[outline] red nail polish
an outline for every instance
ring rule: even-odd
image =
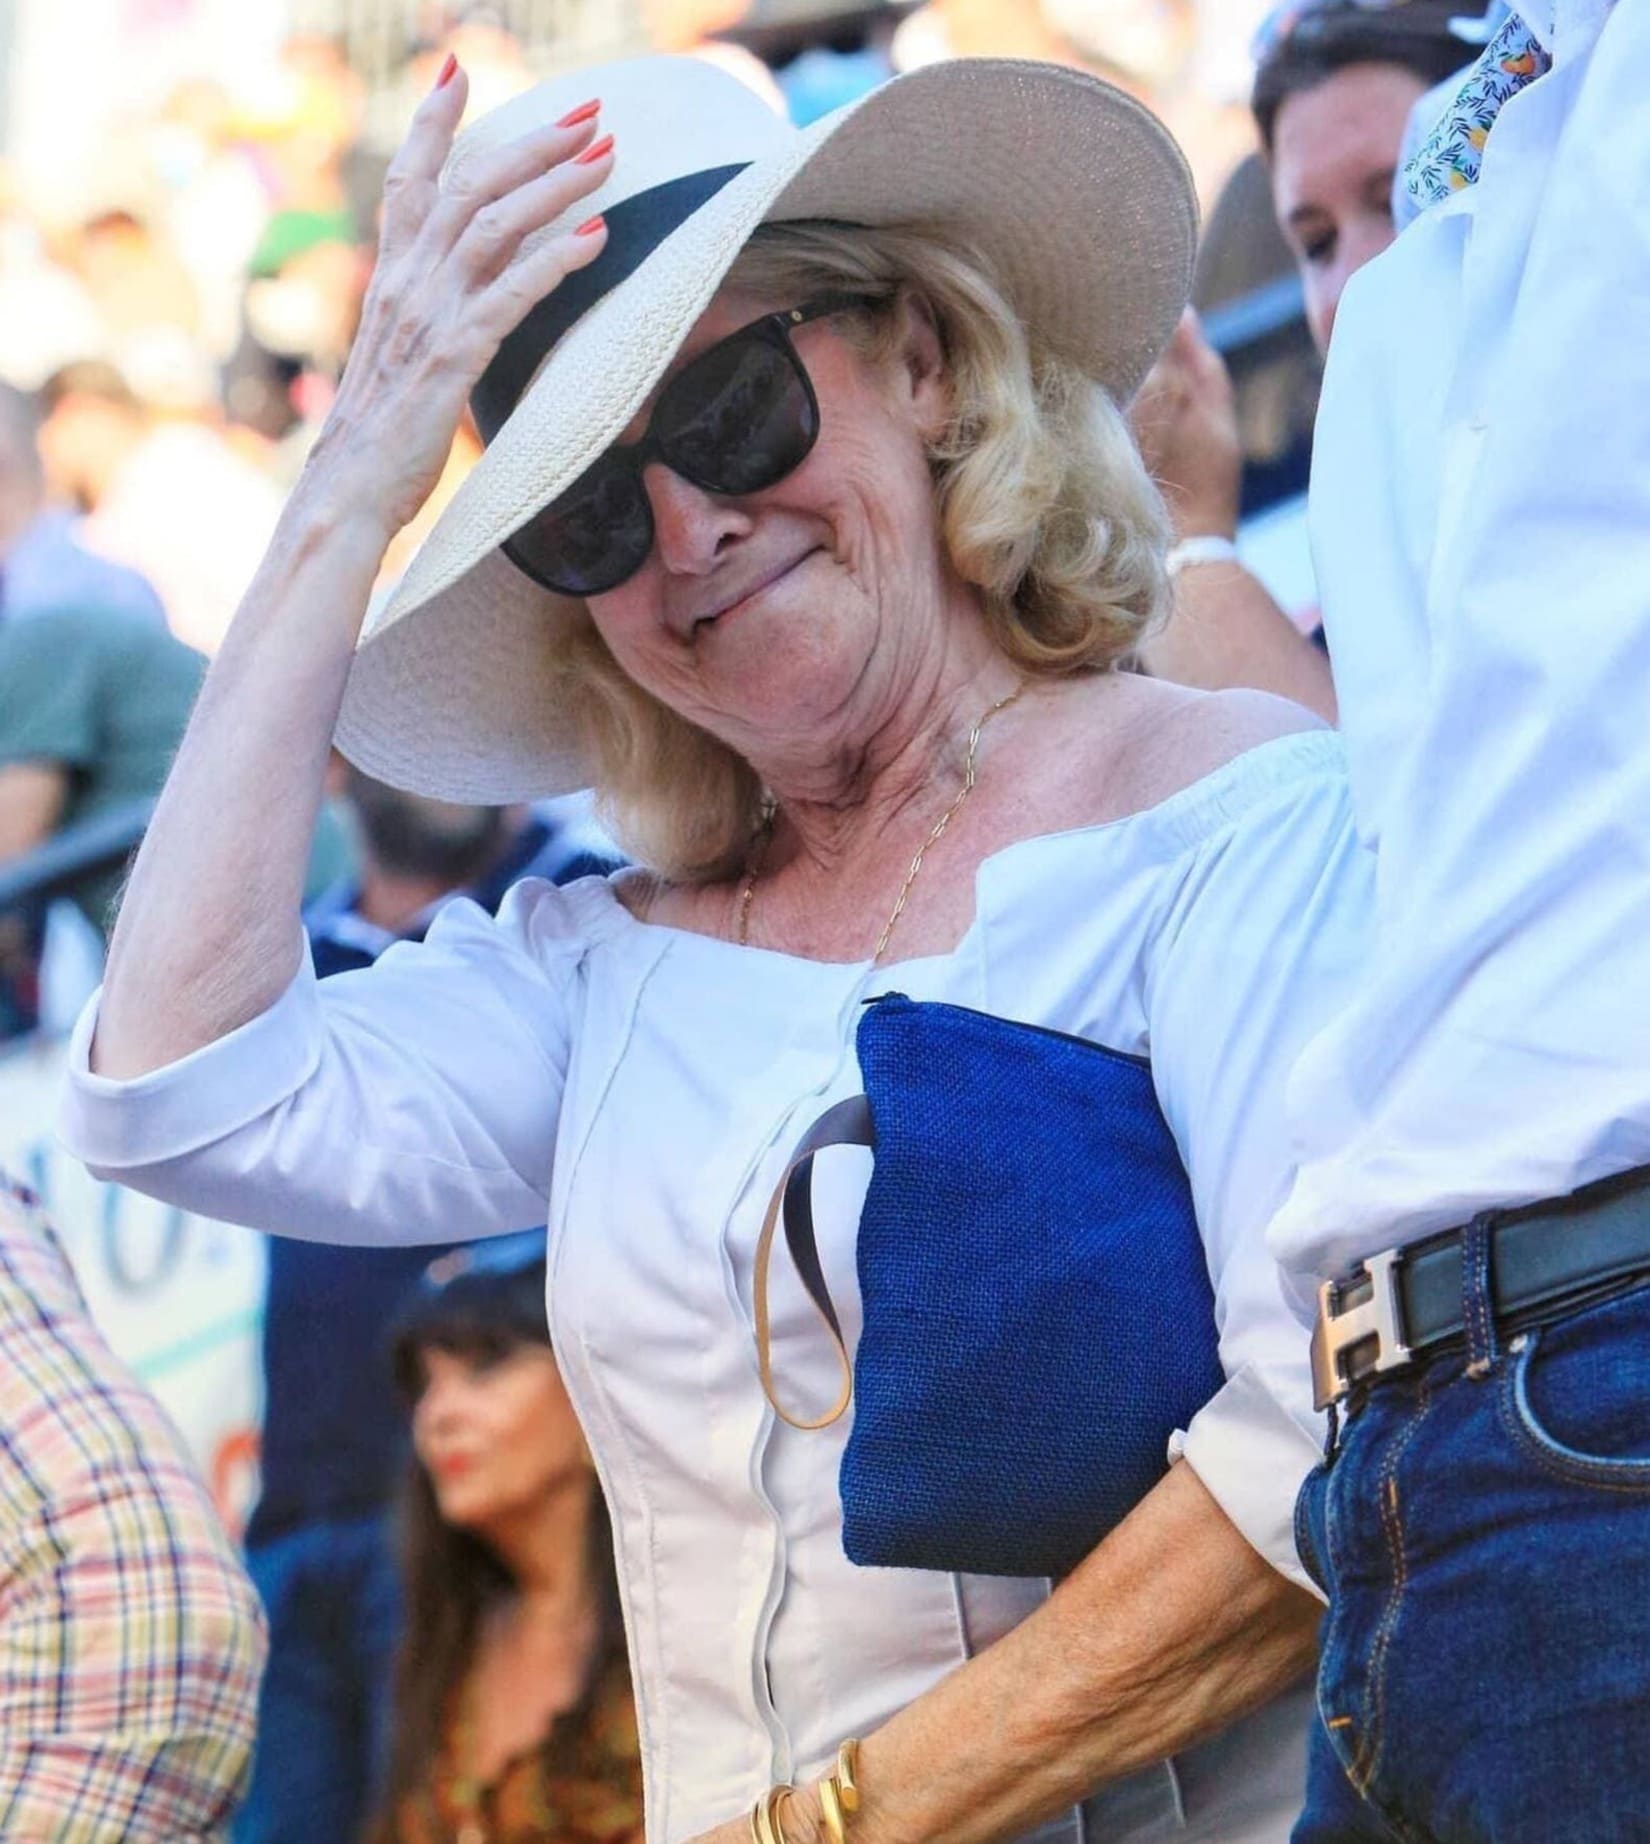
[[[599,113],[602,101],[598,98],[586,102],[570,112],[554,124],[557,129],[569,129],[583,124],[595,118]]]
[[[586,148],[575,157],[573,164],[592,164],[604,157],[613,149],[614,137],[609,133]]]
[[[449,53],[440,71],[433,88],[437,90],[444,88],[451,80],[458,68],[458,64],[455,54]]]
[[[578,227],[574,233],[575,236],[588,236],[593,235],[605,228],[605,218],[600,214],[589,219]]]

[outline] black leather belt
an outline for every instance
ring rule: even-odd
[[[1650,1275],[1650,1166],[1587,1186],[1564,1198],[1490,1214],[1490,1283],[1497,1327],[1509,1334],[1616,1290],[1636,1275]],[[1345,1396],[1356,1382],[1404,1367],[1464,1336],[1462,1227],[1369,1257],[1347,1276],[1322,1283],[1311,1345],[1316,1406],[1322,1410]]]

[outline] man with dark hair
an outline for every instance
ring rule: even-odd
[[[1271,176],[1275,211],[1303,281],[1309,325],[1321,353],[1327,349],[1342,291],[1354,273],[1392,243],[1395,233],[1393,187],[1411,114],[1427,91],[1467,66],[1476,54],[1468,0],[1404,0],[1403,4],[1371,7],[1354,0],[1309,0],[1278,8],[1260,34],[1252,107]]]
[[[343,1248],[280,1237],[271,1239],[263,1353],[266,1392],[262,1490],[247,1532],[248,1565],[270,1614],[271,1660],[260,1712],[260,1742],[253,1784],[236,1833],[238,1844],[348,1839],[356,1835],[378,1791],[392,1656],[400,1630],[398,1577],[387,1525],[404,1455],[404,1416],[381,1349],[384,1328],[437,1250]],[[529,875],[564,882],[611,865],[583,848],[576,832],[505,809],[455,805],[401,792],[345,767],[341,790],[360,837],[361,878],[322,897],[305,915],[316,972],[323,978],[366,967],[397,942],[420,939],[443,903],[462,895],[494,909],[510,885]]]

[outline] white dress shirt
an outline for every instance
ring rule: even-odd
[[[645,1755],[649,1839],[672,1844],[738,1814],[774,1779],[820,1773],[844,1736],[868,1732],[1041,1602],[1047,1585],[852,1567],[843,1556],[837,1474],[848,1423],[810,1435],[776,1422],[758,1384],[749,1293],[762,1211],[792,1146],[825,1107],[860,1089],[854,1035],[865,997],[892,989],[1054,1027],[1150,1058],[1160,1099],[1189,1171],[1215,1289],[1226,1387],[1191,1421],[1181,1451],[1236,1523],[1280,1569],[1300,1579],[1290,1531],[1293,1496],[1318,1454],[1301,1334],[1262,1238],[1290,1177],[1282,1078],[1363,965],[1369,858],[1353,835],[1339,740],[1315,731],[1259,747],[1144,814],[1009,846],[980,868],[975,921],[954,952],[886,966],[819,963],[634,920],[604,882],[519,885],[495,922],[466,902],[445,909],[423,945],[394,946],[373,968],[317,984],[306,969],[269,1013],[177,1064],[124,1084],[88,1074],[91,1010],[78,1031],[64,1129],[71,1148],[99,1173],[215,1216],[352,1243],[444,1240],[549,1222],[551,1334],[612,1510]],[[1089,1836],[1283,1844],[1298,1806],[1309,1695],[1302,1693],[1091,1803]],[[816,1210],[821,1251],[851,1343],[860,1324],[853,1245],[869,1160],[847,1151],[821,1160]],[[786,1263],[774,1283],[775,1363],[790,1400],[829,1401],[835,1362]],[[1038,1836],[1076,1839],[1071,1819]]]
[[[1556,68],[1509,101],[1488,138],[1479,182],[1428,211],[1350,284],[1338,316],[1320,417],[1312,494],[1314,546],[1361,831],[1379,850],[1371,961],[1343,1013],[1301,1059],[1291,1085],[1302,1170],[1271,1237],[1286,1267],[1321,1274],[1494,1205],[1536,1201],[1650,1160],[1650,248],[1650,0],[1560,0],[1529,20],[1553,49]]]

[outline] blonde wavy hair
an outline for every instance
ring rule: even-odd
[[[840,328],[874,358],[891,358],[899,334],[894,305],[903,289],[927,301],[940,333],[952,385],[951,421],[930,449],[943,541],[956,574],[978,590],[991,634],[1007,658],[1029,677],[1057,677],[1109,671],[1136,649],[1166,603],[1167,517],[1119,409],[1093,379],[1030,337],[981,257],[949,236],[922,228],[867,228],[798,221],[757,230],[726,280],[741,292],[787,302],[838,292],[864,302],[864,315],[846,309]],[[556,660],[594,764],[599,812],[615,837],[637,861],[674,882],[711,882],[737,873],[763,815],[764,791],[753,769],[726,745],[666,707],[622,672],[586,614],[563,627]]]

